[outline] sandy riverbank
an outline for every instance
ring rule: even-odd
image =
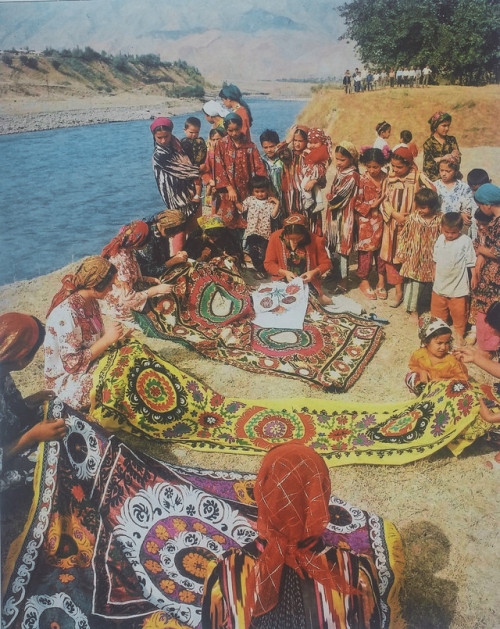
[[[204,100],[185,98],[173,98],[158,94],[147,94],[143,92],[123,92],[112,95],[106,94],[85,95],[81,97],[57,98],[49,98],[40,93],[39,97],[26,97],[10,94],[0,97],[0,135],[105,123],[152,119],[161,115],[179,115],[200,110],[203,103],[211,98],[217,98],[217,90],[208,90]],[[253,82],[247,88],[250,96],[281,99],[307,99],[310,95],[310,83]]]

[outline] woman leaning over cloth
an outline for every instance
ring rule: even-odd
[[[83,409],[90,405],[90,393],[93,383],[93,372],[97,365],[96,359],[100,356],[115,342],[125,337],[127,333],[121,323],[115,322],[104,328],[98,301],[105,298],[111,289],[116,275],[116,268],[107,260],[98,256],[85,258],[74,275],[66,275],[62,281],[63,286],[55,296],[47,314],[45,348],[45,375],[48,388],[52,389],[61,400],[74,408]]]
[[[272,233],[268,244],[264,266],[267,272],[271,274],[275,280],[284,280],[288,282],[299,276],[307,283],[311,283],[318,293],[320,303],[324,305],[331,303],[331,299],[322,293],[321,276],[331,268],[331,262],[325,247],[324,239],[310,232],[307,217],[300,214],[292,214],[284,220],[284,228]]]
[[[199,202],[192,202],[196,194],[195,181],[200,176],[199,167],[192,164],[189,158],[184,152],[178,139],[172,134],[173,128],[173,123],[169,118],[159,117],[154,120],[150,127],[154,139],[153,168],[159,192],[168,210],[181,210],[184,220],[184,228],[178,231],[171,239],[172,255],[181,250],[185,241],[186,224],[199,208]]]
[[[45,336],[45,331],[41,322],[34,317],[19,313],[7,313],[0,316],[0,492],[31,483],[36,462],[26,454],[41,442],[61,439],[66,433],[65,423],[62,419],[51,421],[41,421],[37,413],[37,407],[55,396],[51,391],[41,391],[23,399],[10,374],[23,369],[31,363]]]
[[[206,578],[202,610],[202,629],[221,629],[226,626],[241,629],[316,629],[322,627],[342,627],[346,629],[374,629],[382,626],[382,611],[375,567],[369,559],[326,544],[322,537],[330,520],[329,505],[331,485],[327,467],[322,458],[311,449],[297,442],[292,442],[274,448],[265,456],[254,486],[254,493],[258,511],[257,522],[258,539],[240,549],[230,549]]]
[[[452,121],[451,115],[445,112],[436,111],[429,120],[431,135],[424,143],[423,148],[424,153],[423,162],[423,172],[432,182],[440,178],[439,165],[443,157],[450,154],[457,157],[459,165],[461,156],[456,138],[450,135],[447,135]]]
[[[143,276],[135,252],[145,247],[152,236],[150,232],[150,227],[145,221],[135,221],[119,229],[119,233],[105,246],[101,253],[102,257],[110,261],[117,269],[116,279],[105,299],[111,314],[120,319],[125,319],[133,320],[132,311],[141,311],[145,308],[148,298],[166,294],[172,292],[173,286],[161,283],[159,279],[155,277]],[[152,285],[148,287],[142,286],[148,283]]]

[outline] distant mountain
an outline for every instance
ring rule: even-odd
[[[334,7],[340,0],[316,0],[310,3],[303,0],[275,0],[272,5],[266,0],[235,0],[226,8],[199,0],[187,0],[177,3],[154,0],[91,0],[79,2],[38,2],[0,3],[0,48],[23,47],[40,50],[50,47],[58,49],[89,46],[115,54],[124,53],[138,54],[157,53],[165,60],[183,59],[199,68],[203,75],[215,81],[228,80],[323,77],[343,74],[347,67],[352,68],[358,63],[352,45],[338,41],[344,27]]]

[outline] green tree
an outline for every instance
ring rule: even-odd
[[[429,63],[437,73],[466,84],[477,84],[498,73],[500,42],[500,3],[496,0],[394,0],[389,4],[384,0],[352,0],[339,7],[340,14],[344,19],[347,27],[343,38],[355,40],[357,50],[364,64],[377,67],[420,65]]]

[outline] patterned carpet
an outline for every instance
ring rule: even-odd
[[[311,399],[306,398],[251,400],[225,397],[172,365],[138,341],[129,341],[109,351],[102,357],[94,374],[91,416],[111,432],[122,430],[156,439],[167,440],[197,450],[250,454],[262,454],[274,445],[296,439],[315,449],[330,467],[355,463],[399,465],[423,458],[448,445],[456,455],[491,426],[479,418],[479,398],[485,394],[478,385],[469,382],[449,381],[429,383],[418,398],[409,401],[383,404],[353,403],[335,399]]]
[[[161,627],[194,628],[199,626],[203,584],[207,569],[227,549],[243,545],[255,538],[256,509],[252,494],[254,475],[231,472],[214,472],[172,466],[132,451],[115,437],[107,438],[100,427],[87,422],[84,417],[55,403],[60,414],[65,413],[69,433],[63,442],[41,444],[35,484],[35,497],[24,534],[14,546],[4,571],[3,628],[38,628],[71,627],[96,629],[118,627],[153,629]],[[401,540],[393,524],[333,497],[330,501],[331,520],[325,538],[325,542],[366,556],[375,565],[383,604],[384,628],[399,626],[398,589],[403,566]]]
[[[206,357],[253,372],[297,378],[331,391],[345,391],[355,383],[378,348],[383,338],[383,330],[378,326],[354,315],[333,315],[324,310],[315,297],[310,295],[303,329],[260,328],[251,324],[254,314],[249,290],[235,268],[220,258],[208,263],[198,263],[191,267],[176,267],[162,279],[175,284],[175,291],[159,300],[148,314],[135,313],[136,319],[146,335],[180,342],[196,350]]]

